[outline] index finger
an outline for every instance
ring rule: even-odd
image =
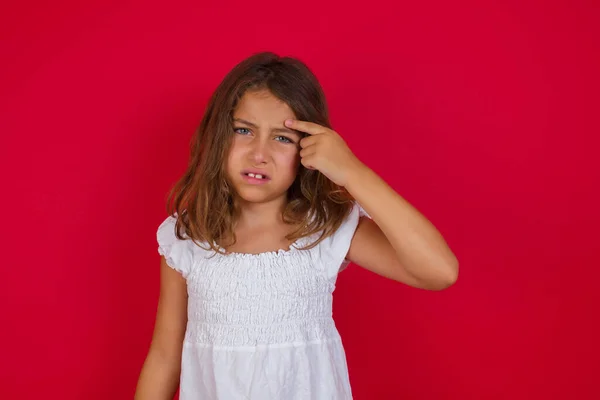
[[[285,121],[285,126],[295,130],[307,133],[311,135],[322,134],[327,128],[315,123],[304,121],[289,119]]]

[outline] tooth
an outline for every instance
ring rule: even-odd
[[[253,177],[255,177],[255,174],[253,173],[248,173],[248,176]]]
[[[258,179],[262,179],[264,177],[262,175],[258,174],[254,176]]]

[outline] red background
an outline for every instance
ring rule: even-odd
[[[462,270],[457,285],[444,292],[426,292],[402,286],[353,266],[339,277],[334,313],[346,346],[355,399],[600,399],[597,377],[599,372],[598,317],[600,168],[598,164],[599,15],[597,1],[506,1],[502,3],[458,0],[355,4],[317,1],[287,2],[150,2],[106,1],[13,2],[0,12],[0,116],[3,226],[2,235],[0,397],[4,399],[130,399],[150,340],[158,291],[158,259],[154,232],[164,217],[164,195],[186,166],[189,141],[211,92],[232,65],[255,51],[270,50],[303,58],[319,76],[329,98],[334,126],[359,156],[438,226],[459,258]]]

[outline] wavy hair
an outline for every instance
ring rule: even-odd
[[[240,62],[227,74],[211,96],[201,121],[191,141],[189,163],[183,175],[173,186],[167,196],[167,211],[169,215],[177,217],[176,234],[179,239],[190,238],[195,242],[208,244],[213,251],[224,253],[218,244],[230,237],[229,245],[235,243],[234,222],[239,214],[232,187],[227,178],[225,165],[233,136],[233,113],[239,101],[248,90],[266,89],[289,106],[298,119],[312,122],[331,128],[326,100],[322,87],[313,73],[305,64],[296,58],[279,56],[271,52],[262,52],[251,56]],[[285,222],[299,227],[285,237],[292,241],[318,233],[318,239],[301,249],[312,248],[337,230],[350,211],[353,199],[345,189],[335,184],[317,170],[308,169],[300,165],[297,177],[288,190],[288,202],[282,217]]]

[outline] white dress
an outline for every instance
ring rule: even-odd
[[[332,297],[338,272],[347,264],[346,255],[360,216],[367,213],[356,203],[352,211],[335,234],[308,251],[295,249],[313,241],[316,236],[300,239],[288,250],[255,254],[235,253],[224,255],[202,249],[190,240],[180,240],[175,237],[175,218],[170,216],[157,228],[158,253],[164,255],[169,266],[180,272],[187,280],[188,302],[188,320],[183,348],[180,382],[180,400],[236,400],[241,399],[264,400],[343,400],[352,399],[344,349],[332,316]]]

